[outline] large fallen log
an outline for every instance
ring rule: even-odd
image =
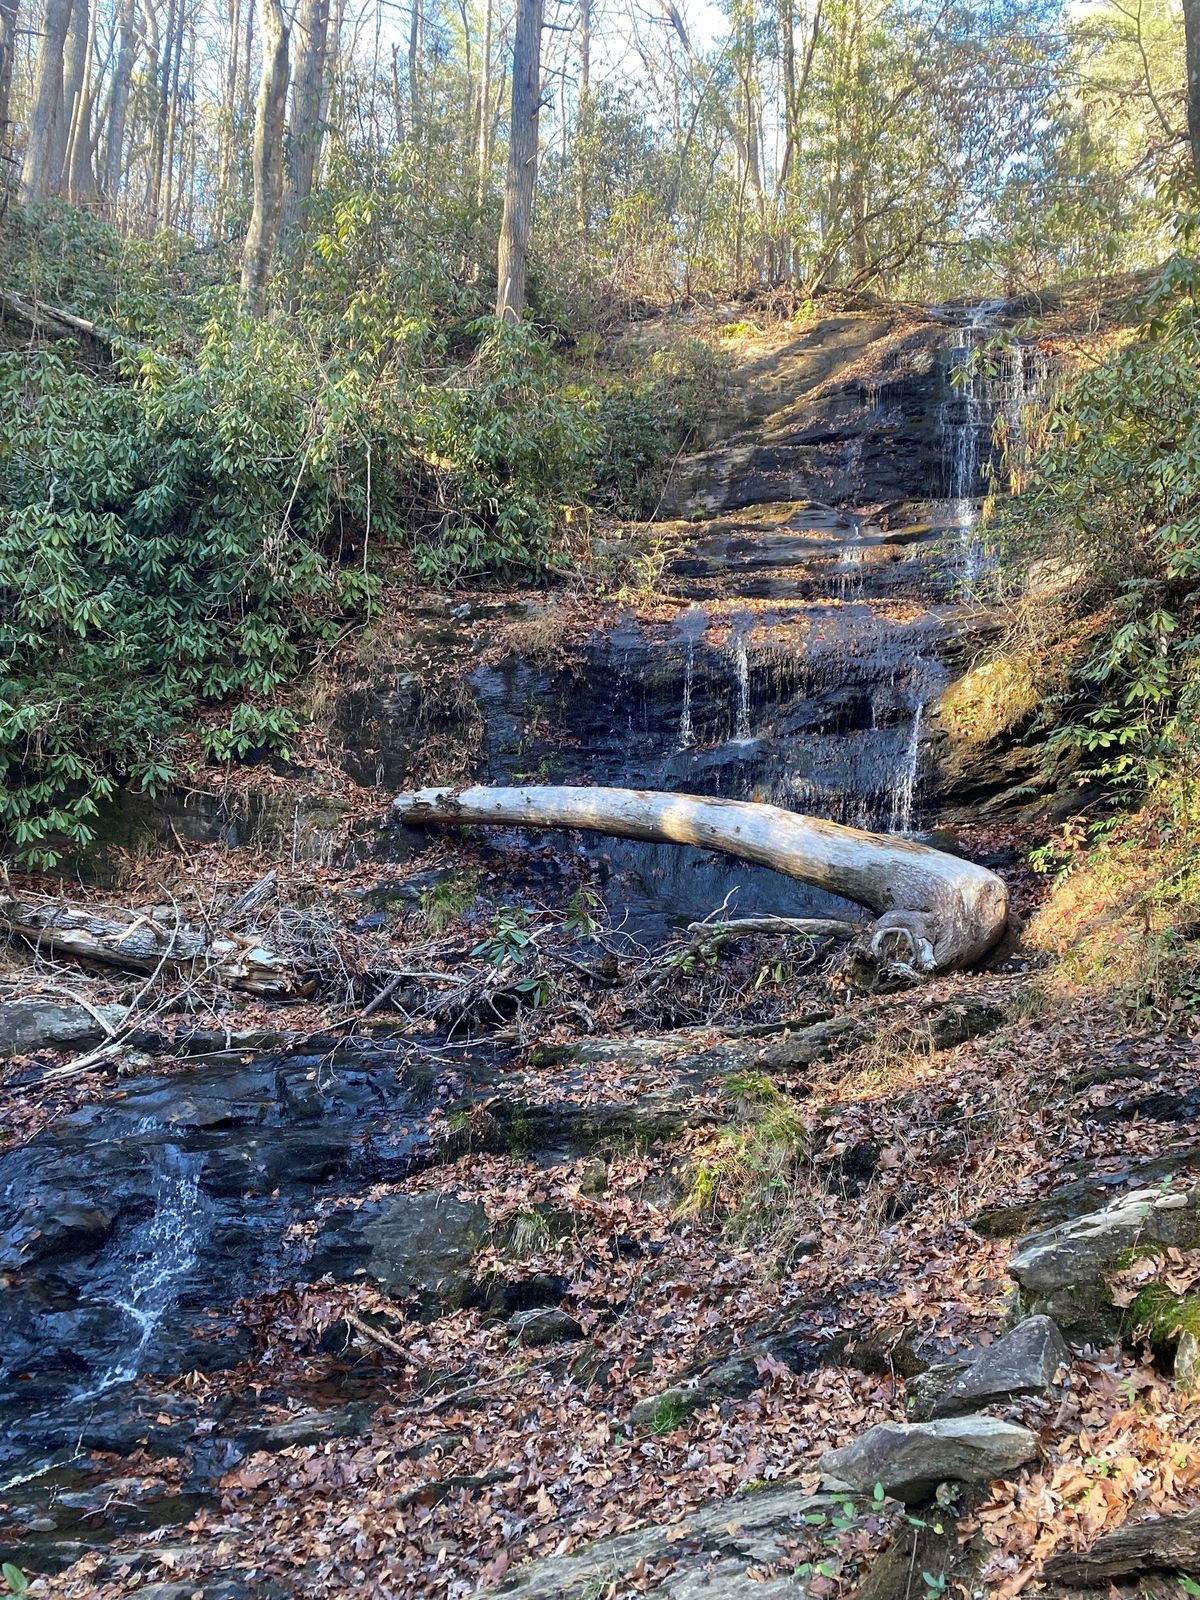
[[[143,973],[167,970],[174,977],[199,978],[277,1000],[302,998],[313,993],[313,980],[285,956],[266,948],[252,935],[205,932],[184,923],[158,921],[152,913],[75,907],[54,899],[21,899],[12,895],[0,895],[0,934],[23,940],[38,949],[86,963],[97,963]]]
[[[431,788],[397,796],[392,805],[397,819],[410,826],[476,824],[580,829],[653,842],[671,842],[720,851],[765,866],[868,908],[876,917],[851,949],[880,972],[920,974],[969,966],[1000,941],[1008,921],[1008,893],[1003,881],[988,869],[906,839],[875,834],[763,804],[659,792],[595,787],[474,787],[462,789]]]

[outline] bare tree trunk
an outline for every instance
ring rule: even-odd
[[[51,189],[57,128],[62,118],[63,76],[63,56],[73,7],[72,0],[47,0],[44,29],[37,59],[26,149],[21,176],[21,200],[28,205],[47,199]]]
[[[156,89],[150,153],[147,204],[150,220],[156,223],[160,218],[170,96],[170,83],[175,44],[175,31],[181,0],[168,0],[167,21],[165,39],[160,50],[156,24],[153,39],[153,58],[152,75]],[[146,0],[145,9],[148,15],[153,13],[153,0]]]
[[[331,0],[301,0],[296,25],[298,36],[296,48],[281,225],[285,235],[299,227],[303,209],[311,193],[321,139],[320,113],[325,77]]]
[[[96,10],[89,6],[85,8],[87,15],[82,74],[72,114],[64,176],[67,193],[75,204],[84,204],[95,198],[96,184],[93,160],[92,116],[96,92],[94,88],[94,56],[96,41]]]
[[[163,197],[162,206],[164,224],[168,227],[173,225],[178,187],[176,179],[176,160],[181,115],[180,92],[182,56],[186,27],[183,0],[180,0],[174,52],[167,98],[167,122]]]
[[[67,191],[70,179],[69,160],[72,137],[81,96],[87,92],[85,86],[90,23],[90,9],[88,0],[73,0],[70,23],[65,44],[62,69],[63,85],[60,113],[55,123],[54,152],[50,176],[50,192],[62,193]]]
[[[1187,90],[1186,100],[1193,183],[1200,187],[1200,0],[1182,0],[1185,33]]]
[[[879,965],[925,973],[962,967],[982,957],[1001,939],[1007,925],[1008,893],[1002,880],[987,869],[903,838],[874,834],[762,804],[625,789],[552,787],[428,789],[397,797],[392,808],[399,820],[411,825],[475,823],[593,830],[619,837],[693,845],[753,861],[869,908],[877,917],[862,951]]]
[[[483,32],[479,81],[477,138],[476,145],[477,187],[476,194],[478,211],[482,213],[486,199],[491,152],[490,101],[492,56],[493,0],[483,0]]]
[[[586,127],[590,90],[590,65],[593,12],[593,0],[580,0],[579,72],[577,126]],[[586,235],[590,213],[590,198],[588,190],[588,167],[585,152],[578,151],[577,226],[581,235]]]
[[[528,257],[532,228],[538,149],[538,124],[541,89],[541,37],[543,21],[543,0],[519,0],[514,36],[509,151],[502,224],[498,252],[496,315],[507,320],[519,321],[525,310]]]
[[[417,136],[419,89],[419,74],[418,70],[421,27],[421,17],[420,0],[411,0],[410,28],[408,46],[409,109],[408,122],[408,135],[410,140],[415,140]]]
[[[240,292],[241,308],[254,317],[262,314],[279,234],[283,186],[283,141],[289,69],[289,37],[280,0],[259,0],[263,58],[255,121],[252,161],[253,175],[253,208],[244,248]]]
[[[117,23],[119,40],[109,107],[104,159],[103,193],[110,207],[116,203],[122,177],[125,134],[134,65],[138,49],[134,23],[134,0],[120,0]]]
[[[19,10],[19,0],[0,0],[0,153],[6,151],[9,145],[8,130],[10,118],[10,106]]]

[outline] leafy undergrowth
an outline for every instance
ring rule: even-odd
[[[811,1484],[818,1455],[875,1422],[904,1416],[905,1373],[970,1341],[995,1337],[1009,1294],[1010,1240],[1036,1218],[1031,1204],[1080,1177],[1116,1184],[1136,1159],[1200,1142],[1178,1108],[1200,1085],[1200,1070],[1186,1041],[1139,1033],[1097,1006],[1030,1016],[1021,979],[972,979],[934,985],[941,998],[1009,997],[1012,1022],[995,1034],[933,1057],[886,1038],[849,1057],[774,1080],[790,1107],[787,1138],[803,1151],[774,1192],[795,1247],[781,1259],[729,1225],[738,1195],[680,1209],[698,1164],[727,1157],[730,1102],[705,1101],[710,1121],[667,1144],[537,1167],[515,1156],[469,1152],[409,1185],[479,1198],[496,1224],[526,1220],[519,1248],[496,1249],[478,1265],[515,1284],[538,1272],[561,1274],[584,1340],[529,1351],[474,1309],[427,1322],[366,1288],[313,1285],[264,1296],[242,1308],[260,1351],[241,1371],[189,1382],[207,1406],[226,1392],[294,1408],[311,1395],[369,1390],[384,1399],[367,1436],[249,1456],[224,1477],[220,1502],[138,1571],[90,1557],[36,1592],[72,1599],[116,1600],[157,1579],[193,1583],[237,1567],[306,1595],[465,1596],[528,1559],[649,1521],[670,1524],[688,1507],[789,1475]],[[1137,1349],[1095,1351],[1076,1362],[1066,1397],[1012,1408],[1038,1433],[1044,1460],[992,1493],[959,1528],[964,1542],[983,1534],[982,1584],[998,1598],[1035,1588],[1044,1558],[1134,1517],[1200,1502],[1200,1410]],[[694,1363],[714,1360],[749,1342],[764,1321],[801,1329],[812,1358],[799,1373],[774,1358],[758,1360],[753,1393],[632,1425],[636,1401],[662,1392]],[[795,1561],[823,1560],[817,1594],[842,1595],[898,1523],[893,1507],[881,1508],[866,1542],[798,1530]],[[384,1336],[330,1356],[319,1339],[351,1306]],[[671,1571],[670,1541],[661,1560],[619,1577],[616,1594],[652,1592]],[[597,1067],[601,1091],[621,1092],[621,1065]],[[986,1238],[970,1226],[984,1209],[993,1217]],[[898,1022],[916,1002],[896,1000]]]
[[[1028,929],[1031,944],[1055,958],[1054,982],[1067,992],[1080,983],[1114,997],[1129,1010],[1146,1018],[1177,1023],[1200,1007],[1200,800],[1189,780],[1165,786],[1156,799],[1132,816],[1088,830],[1079,818],[1064,825],[1061,837],[1042,852],[1046,860],[1060,869],[1054,887]]]

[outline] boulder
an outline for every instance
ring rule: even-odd
[[[492,1231],[483,1205],[434,1191],[415,1194],[398,1194],[333,1216],[320,1233],[311,1266],[314,1277],[329,1273],[342,1280],[365,1275],[386,1294],[400,1298],[413,1298],[427,1311],[464,1305],[475,1286],[472,1260]]]
[[[997,1418],[976,1415],[916,1423],[883,1423],[872,1428],[845,1447],[825,1453],[818,1465],[826,1477],[862,1493],[870,1493],[878,1483],[888,1495],[913,1505],[929,1498],[941,1482],[986,1483],[1011,1473],[1038,1455],[1036,1437],[1025,1428]]]
[[[515,1313],[506,1324],[506,1331],[523,1347],[540,1347],[559,1342],[581,1340],[584,1335],[580,1323],[566,1311],[555,1308],[536,1308]]]
[[[77,1048],[99,1044],[124,1024],[128,1015],[128,1008],[120,1004],[99,1005],[92,1007],[52,1000],[29,999],[0,1003],[0,1060],[46,1049]]]
[[[1051,1393],[1069,1366],[1070,1354],[1055,1323],[1048,1317],[1039,1315],[1027,1318],[997,1343],[984,1348],[969,1365],[957,1370],[948,1385],[933,1402],[929,1414],[934,1418],[950,1417],[1025,1396]]]
[[[1118,1331],[1121,1317],[1111,1301],[1108,1282],[1128,1251],[1157,1245],[1185,1249],[1200,1245],[1200,1187],[1164,1187],[1135,1190],[1096,1212],[1061,1224],[1023,1239],[1009,1269],[1019,1285],[1023,1303],[1031,1311],[1051,1316],[1066,1332],[1091,1339],[1111,1337]]]

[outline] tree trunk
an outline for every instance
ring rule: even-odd
[[[281,224],[286,235],[300,226],[303,209],[310,196],[321,139],[320,115],[325,75],[331,0],[301,0],[296,25],[298,31]]]
[[[134,0],[121,0],[117,23],[119,40],[110,100],[104,157],[103,192],[110,208],[114,205],[119,193],[123,169],[125,134],[134,65],[138,47],[134,24]]]
[[[421,29],[421,17],[420,0],[411,0],[410,25],[408,43],[408,74],[409,86],[408,137],[412,142],[418,138],[418,121],[419,85],[418,65]]]
[[[252,936],[204,933],[188,926],[165,926],[150,915],[123,911],[74,908],[60,901],[21,900],[12,896],[0,897],[0,932],[70,959],[144,972],[166,971],[191,978],[207,978],[247,992],[278,999],[299,998],[312,993],[314,984],[287,959],[260,945]]]
[[[169,229],[174,223],[178,189],[176,162],[180,118],[182,113],[180,98],[181,70],[186,23],[182,1],[180,0],[174,52],[167,98],[166,148],[164,174],[164,190],[162,198],[162,220]]]
[[[518,322],[525,310],[528,255],[532,227],[538,147],[538,124],[541,89],[540,55],[544,0],[519,0],[515,29],[513,53],[510,134],[503,217],[498,250],[496,316]]]
[[[1193,184],[1200,186],[1200,0],[1182,0],[1185,33],[1187,90],[1186,101]]]
[[[256,111],[252,159],[253,181],[253,208],[244,248],[240,292],[242,311],[254,316],[262,314],[279,233],[283,186],[283,137],[289,70],[289,37],[280,0],[259,0],[263,48],[262,71]]]
[[[86,6],[87,22],[82,76],[72,115],[64,177],[67,193],[74,204],[85,204],[96,197],[96,181],[93,160],[94,143],[92,131],[93,113],[97,92],[94,86],[94,62],[96,23],[96,11]]]
[[[174,52],[175,30],[179,8],[179,0],[168,0],[165,41],[159,41],[156,18],[154,34],[149,34],[152,67],[151,78],[155,85],[154,110],[151,138],[147,207],[151,221],[157,223],[160,216],[170,94],[170,78]],[[144,0],[144,9],[148,17],[154,13],[153,0]]]
[[[10,118],[10,105],[19,9],[19,0],[0,0],[0,155],[8,150],[10,143],[8,134]]]
[[[63,56],[63,85],[60,112],[55,124],[54,151],[50,175],[50,193],[66,193],[69,188],[70,177],[69,162],[73,134],[82,96],[86,96],[86,83],[90,20],[88,0],[74,0]]]
[[[1002,880],[987,869],[905,839],[870,833],[763,804],[625,789],[556,787],[492,788],[479,786],[463,790],[429,789],[398,796],[392,807],[399,820],[410,825],[475,823],[592,830],[619,837],[686,844],[724,852],[768,867],[866,907],[877,918],[861,951],[877,965],[922,973],[965,967],[985,954],[1001,939],[1007,925],[1008,895]]]
[[[47,0],[43,35],[38,53],[20,192],[22,201],[29,205],[45,200],[50,192],[58,126],[62,118],[63,62],[67,34],[72,12],[72,0]]]

